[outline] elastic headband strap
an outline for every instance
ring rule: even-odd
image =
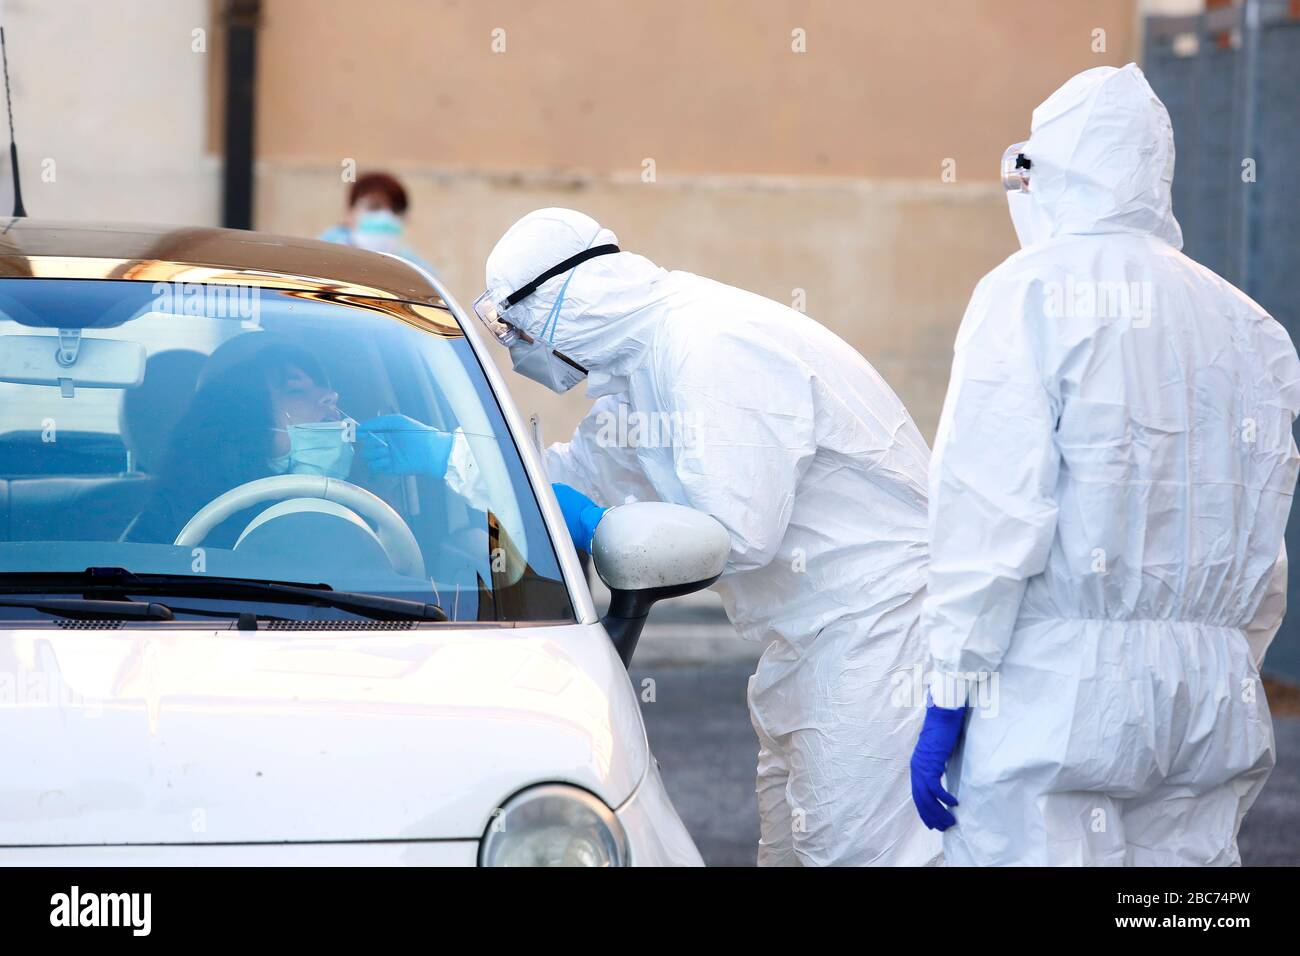
[[[589,248],[563,261],[540,275],[508,296],[501,307],[503,311],[536,292],[539,287],[547,281],[565,272],[590,259],[598,256],[617,253],[621,251],[616,244],[606,244]]]

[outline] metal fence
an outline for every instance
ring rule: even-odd
[[[1241,4],[1188,17],[1150,17],[1145,22],[1143,68],[1151,84],[1168,108],[1174,128],[1177,158],[1173,192],[1175,213],[1184,231],[1184,252],[1246,291],[1285,327],[1295,342],[1300,342],[1300,94],[1300,4],[1287,0],[1245,0]],[[1287,533],[1290,562],[1290,610],[1266,661],[1266,670],[1300,682],[1300,516],[1294,508]]]

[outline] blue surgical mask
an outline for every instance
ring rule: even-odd
[[[353,241],[359,247],[375,251],[392,251],[400,246],[403,229],[402,220],[394,213],[386,209],[365,211],[358,214],[353,232]]]
[[[346,421],[294,424],[285,429],[290,439],[289,454],[272,459],[267,463],[275,474],[308,474],[343,479],[349,474],[354,456],[355,422]]]

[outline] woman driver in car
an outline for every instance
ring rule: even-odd
[[[188,409],[176,425],[158,471],[150,500],[122,537],[127,541],[171,544],[188,521],[207,503],[243,483],[278,474],[313,474],[346,479],[353,470],[353,457],[359,442],[369,474],[443,476],[454,438],[401,415],[386,415],[359,425],[339,411],[338,398],[319,362],[305,350],[277,343],[260,349],[250,357],[201,381]],[[230,549],[262,505],[234,515],[209,533],[205,541],[210,547]]]

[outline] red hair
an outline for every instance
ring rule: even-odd
[[[384,172],[372,172],[361,176],[350,186],[348,204],[351,209],[361,198],[371,195],[381,195],[395,214],[403,216],[409,205],[406,190],[394,176]]]

